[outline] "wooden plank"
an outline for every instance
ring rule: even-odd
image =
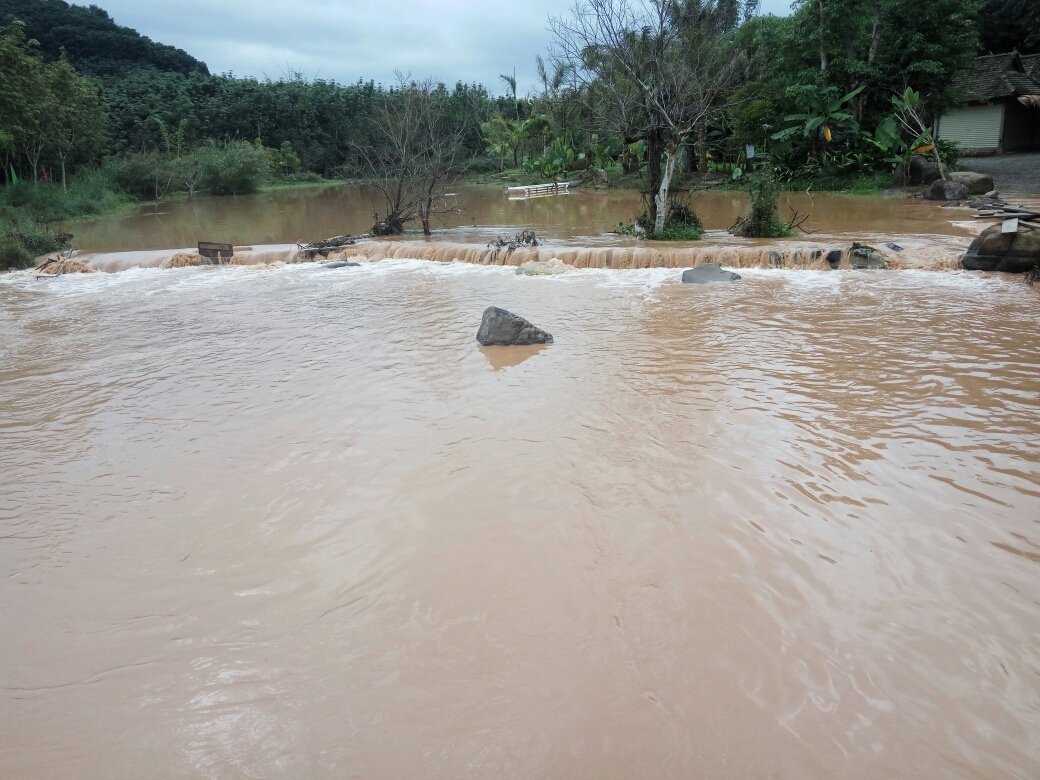
[[[202,256],[210,258],[228,258],[232,256],[234,252],[233,245],[229,244],[200,241],[198,244],[198,253]]]

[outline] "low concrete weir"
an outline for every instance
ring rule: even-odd
[[[371,240],[316,259],[320,261],[351,260],[362,262],[409,259],[437,262],[460,262],[488,266],[518,266],[531,261],[546,262],[555,259],[579,269],[596,268],[605,269],[688,268],[711,262],[722,267],[809,270],[847,270],[852,268],[852,240],[839,243],[836,239],[827,243],[786,241],[764,246],[714,245],[708,242],[699,246],[654,245],[626,246],[598,246],[548,245],[518,248],[513,251],[474,244],[437,241],[399,240],[395,241]],[[957,270],[967,241],[963,239],[947,239],[943,241],[921,241],[898,252],[880,243],[872,246],[883,256],[885,269]],[[90,254],[78,253],[73,256],[98,271],[113,272],[145,267],[172,268],[207,265],[207,261],[190,248]],[[272,245],[238,248],[227,264],[255,266],[312,262],[302,256],[294,245]]]

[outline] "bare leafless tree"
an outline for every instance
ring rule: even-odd
[[[729,41],[718,0],[576,0],[570,15],[549,20],[554,42],[551,57],[570,66],[576,94],[582,95],[605,128],[622,136],[627,143],[646,142],[648,163],[647,184],[648,206],[656,233],[663,230],[667,214],[668,194],[683,144],[700,123],[719,108],[721,96],[733,88],[743,69],[744,55]]]
[[[441,196],[444,188],[461,169],[466,127],[458,111],[452,112],[446,87],[430,79],[416,81],[398,73],[398,85],[387,93],[383,103],[373,114],[373,144],[357,148],[361,175],[368,179],[383,198],[382,210],[377,210],[372,232],[377,235],[401,234],[409,221],[420,221],[425,235],[431,234],[431,219],[435,214],[458,210],[457,205],[447,205]]]

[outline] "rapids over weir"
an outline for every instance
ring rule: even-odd
[[[354,257],[371,261],[387,259],[416,259],[440,262],[463,262],[481,265],[521,265],[527,262],[557,259],[576,268],[626,269],[685,268],[711,263],[726,267],[741,268],[830,270],[850,268],[850,246],[820,245],[728,246],[671,247],[667,246],[621,247],[519,247],[511,252],[507,249],[459,244],[402,241],[364,244],[349,248],[342,253],[343,258]],[[959,256],[933,248],[929,251],[910,253],[905,260],[890,250],[885,259],[885,268],[904,269],[918,262],[931,270],[951,270],[959,267]]]
[[[442,263],[458,262],[487,266],[519,266],[527,262],[557,259],[577,269],[606,269],[625,270],[659,268],[688,268],[712,262],[723,267],[804,270],[843,270],[851,268],[851,242],[814,243],[789,241],[768,245],[743,246],[730,244],[688,246],[662,245],[638,246],[579,246],[567,245],[509,248],[442,241],[387,241],[371,240],[314,258],[292,246],[236,247],[229,264],[259,266],[327,260],[350,260],[362,262],[376,262],[384,260],[418,260]],[[945,271],[958,269],[966,240],[953,238],[933,239],[906,245],[896,250],[884,245],[874,247],[884,258],[884,268],[894,270],[913,268],[923,270]],[[78,253],[73,256],[78,265],[85,264],[91,270],[113,272],[138,267],[176,268],[203,265],[207,262],[191,250],[151,250],[138,252]]]

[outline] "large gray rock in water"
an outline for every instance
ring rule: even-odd
[[[948,175],[950,181],[964,185],[968,190],[969,194],[974,195],[984,195],[994,190],[994,181],[991,175],[971,172],[953,172]]]
[[[941,179],[937,179],[927,188],[922,195],[922,200],[937,201],[946,201],[944,202],[964,200],[968,197],[968,189],[965,185],[955,182]]]
[[[703,284],[717,282],[730,282],[742,279],[738,274],[732,272],[726,271],[716,264],[710,263],[705,263],[694,268],[685,270],[682,275],[682,283]]]
[[[909,166],[909,180],[910,184],[919,185],[929,185],[942,177],[938,165],[921,155],[915,155],[911,160]]]
[[[358,267],[361,265],[357,262],[343,261],[333,261],[335,262],[324,263],[321,267],[328,269],[335,269],[347,267]]]
[[[1034,227],[1026,223],[1020,223],[1018,233],[1002,233],[1002,224],[997,224],[989,228],[976,238],[969,247],[962,261],[963,267],[967,270],[992,271],[1015,273],[1024,273],[1040,265],[1040,227]]]
[[[546,344],[553,343],[552,335],[538,328],[525,319],[503,309],[492,306],[485,310],[476,340],[483,346],[495,345],[500,346]]]

